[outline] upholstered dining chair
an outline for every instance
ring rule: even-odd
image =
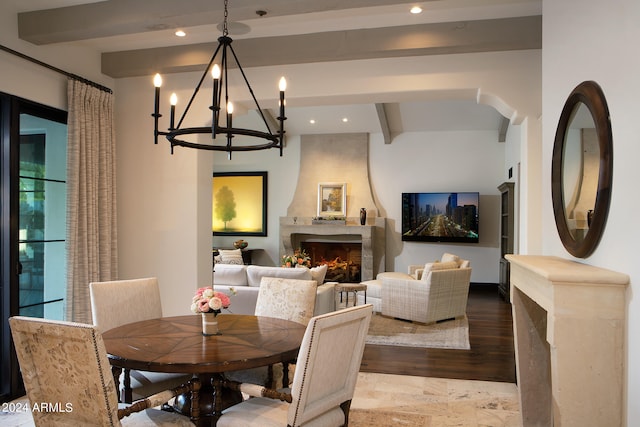
[[[24,383],[31,406],[47,404],[47,410],[31,410],[35,426],[192,426],[198,419],[198,411],[200,382],[196,379],[190,380],[187,384],[169,391],[164,391],[128,406],[118,404],[117,389],[110,371],[106,349],[100,331],[93,325],[16,316],[8,318]],[[153,409],[177,395],[186,392],[192,392],[191,418],[174,413]]]
[[[313,315],[317,290],[317,282],[313,280],[304,280],[268,277],[263,277],[261,280],[254,315],[259,316],[272,317],[296,322],[306,326]],[[227,377],[232,380],[262,384],[269,387],[273,387],[273,373],[274,365],[268,367],[251,369],[243,371],[228,372]],[[289,382],[288,363],[283,363],[282,368],[283,387],[287,387]]]
[[[90,294],[93,322],[103,332],[124,324],[163,317],[158,279],[154,277],[90,283]],[[130,371],[126,368],[121,376],[122,389],[120,397],[123,402],[131,403],[134,399],[138,399],[178,385],[188,381],[189,375],[170,373],[162,373],[138,371]]]
[[[348,425],[349,411],[357,380],[372,312],[372,305],[368,304],[349,308],[313,317],[307,326],[298,356],[298,368],[295,372],[290,393],[283,393],[260,386],[226,381],[222,385],[255,396],[225,410],[217,422],[217,427],[280,426],[299,426],[310,425],[327,427]]]

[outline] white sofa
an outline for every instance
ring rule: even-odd
[[[262,278],[267,277],[285,278],[303,280],[315,280],[318,284],[314,313],[314,316],[330,312],[335,310],[335,300],[334,289],[335,283],[323,283],[327,268],[290,268],[250,265],[216,264],[214,268],[213,281],[214,289],[231,295],[231,287],[235,288],[236,294],[231,297],[231,305],[227,311],[237,314],[254,314],[260,285]]]

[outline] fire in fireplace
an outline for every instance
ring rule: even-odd
[[[301,248],[309,254],[312,266],[317,266],[326,264],[328,266],[325,281],[330,281],[352,283],[359,283],[361,279],[362,252],[361,243],[343,242],[316,242],[306,241],[301,243]]]

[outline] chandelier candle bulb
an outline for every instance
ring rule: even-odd
[[[280,99],[280,118],[284,121],[285,97],[286,83],[286,79],[282,76],[279,82],[279,87],[280,93],[279,91]],[[282,126],[282,121],[281,123],[281,128]]]
[[[175,110],[177,103],[177,95],[173,92],[170,97],[170,128],[171,130],[175,129]]]
[[[158,144],[158,120],[161,115],[159,114],[160,92],[160,88],[162,84],[162,80],[161,76],[158,72],[154,77],[153,82],[155,89],[154,112],[152,115],[154,118],[154,123],[155,127],[154,132],[154,144]]]
[[[220,68],[218,64],[214,64],[211,71],[212,76],[213,80],[212,109],[212,139],[215,139],[216,135],[216,129],[217,117],[219,108],[218,103],[218,97],[219,81],[221,74]]]
[[[228,101],[227,106],[227,146],[231,148],[231,143],[233,136],[231,129],[232,129],[232,123],[233,107],[233,103]],[[228,159],[231,160],[231,150],[229,150],[228,153]]]

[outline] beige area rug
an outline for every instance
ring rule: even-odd
[[[460,319],[450,320],[430,325],[426,325],[387,317],[374,312],[365,343],[369,344],[412,347],[456,349],[470,350],[468,320],[466,316]]]

